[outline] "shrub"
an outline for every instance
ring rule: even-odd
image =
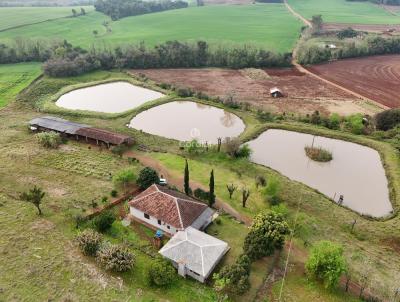
[[[289,233],[289,227],[281,214],[272,211],[270,212],[261,212],[255,216],[249,233],[246,236],[243,249],[246,255],[252,260],[259,259],[263,257],[272,255],[276,249],[280,249],[284,246],[285,235]]]
[[[122,157],[124,153],[128,150],[128,147],[125,145],[117,145],[119,146],[115,146],[111,148],[111,152],[114,154],[118,155],[118,156]]]
[[[192,94],[194,94],[192,90],[188,88],[178,88],[176,91],[177,95],[180,97],[190,97],[194,95]]]
[[[76,240],[80,248],[83,253],[84,254],[88,256],[96,256],[97,253],[100,248],[101,245],[103,240],[102,235],[97,232],[91,229],[86,229],[86,230],[79,234],[76,238]]]
[[[312,248],[311,253],[306,263],[307,273],[312,277],[323,282],[327,288],[332,288],[336,286],[342,274],[347,271],[347,265],[345,259],[343,255],[343,249],[341,245],[336,244],[329,241],[321,241]]]
[[[116,218],[115,217],[114,213],[113,213],[110,211],[106,211],[97,216],[93,218],[92,223],[92,225],[98,232],[103,233],[110,229]]]
[[[156,258],[158,259],[153,260],[148,269],[147,274],[150,285],[162,287],[167,286],[173,283],[176,277],[176,273],[174,268],[171,263],[161,258]]]
[[[144,190],[151,186],[153,184],[159,184],[159,177],[156,171],[153,169],[149,167],[146,167],[140,171],[139,176],[136,182],[139,187]]]
[[[400,109],[391,109],[378,113],[375,117],[376,127],[379,131],[380,130],[386,131],[393,128],[397,125],[400,124]]]
[[[256,184],[257,189],[259,186],[264,187],[266,186],[267,182],[265,177],[261,175],[257,175],[256,178],[255,182]]]
[[[106,270],[117,272],[124,272],[129,270],[133,268],[135,259],[135,255],[125,248],[118,245],[106,244],[101,247],[97,254],[97,259],[100,264],[104,266]]]
[[[257,118],[262,122],[270,122],[274,121],[274,117],[272,113],[264,111],[260,109],[258,109],[257,112]]]
[[[354,134],[362,134],[364,130],[363,117],[361,114],[353,114],[355,115],[351,115],[346,118],[346,126],[350,132],[351,131]]]
[[[110,194],[112,198],[113,196],[114,198],[117,197],[118,193],[117,190],[113,189],[115,190],[112,190]]]
[[[56,149],[60,145],[62,141],[59,133],[53,132],[55,131],[52,131],[48,132],[41,132],[37,134],[36,135],[38,143],[42,146],[46,148],[51,148]]]
[[[194,193],[193,191],[195,197],[204,201],[208,201],[209,199],[209,192],[206,191],[200,188],[198,188],[194,190]]]
[[[306,156],[315,161],[322,162],[328,162],[332,160],[333,158],[332,153],[326,150],[321,148],[322,147],[317,148],[317,147],[306,146],[305,148]]]
[[[276,177],[271,177],[268,182],[266,186],[262,191],[262,193],[266,201],[270,203],[271,205],[275,205],[279,203],[280,201],[279,197],[280,189],[280,184]]]
[[[226,137],[224,143],[224,148],[227,154],[231,156],[231,157],[240,158],[249,158],[252,152],[252,151],[248,145],[248,144],[241,145],[240,139],[236,138],[232,138]]]
[[[237,152],[236,153],[235,157],[240,158],[244,158],[248,159],[251,156],[252,152],[252,151],[248,144],[243,144],[245,145],[240,146]]]
[[[358,36],[358,32],[350,27],[348,27],[348,28],[340,30],[337,34],[337,37],[340,39],[349,38],[353,38]]]
[[[337,114],[335,113],[331,115],[329,119],[329,124],[326,126],[331,129],[336,130],[340,129],[340,116]]]

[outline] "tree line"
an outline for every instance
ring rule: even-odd
[[[400,5],[400,0],[347,0],[345,1],[352,2],[363,2],[368,1],[376,4],[391,5]]]
[[[184,8],[188,7],[188,3],[184,1],[179,0],[175,1],[167,0],[145,1],[137,0],[97,0],[94,5],[96,10],[105,14],[106,15],[110,16],[112,20],[117,20],[124,17],[140,15],[144,14],[164,11],[168,10]]]
[[[369,37],[361,41],[346,41],[341,48],[333,49],[322,47],[315,43],[303,43],[299,48],[297,55],[298,62],[305,65],[316,64],[333,60],[365,56],[389,54],[400,54],[400,37],[395,37],[385,38],[378,36]]]

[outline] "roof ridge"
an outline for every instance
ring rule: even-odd
[[[207,275],[205,274],[204,265],[204,259],[203,250],[201,246],[200,247],[201,258],[202,266],[201,264],[202,272],[203,276]]]
[[[201,205],[205,205],[203,206],[209,207],[204,203],[202,202],[189,199],[177,198],[184,201],[192,202],[190,203],[195,203]]]
[[[174,198],[175,203],[177,210],[180,222],[182,228],[184,228],[184,227],[181,215],[181,211],[179,207],[178,200],[177,198]]]

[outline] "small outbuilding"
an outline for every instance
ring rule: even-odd
[[[158,252],[164,257],[170,260],[174,266],[178,270],[178,274],[184,277],[187,275],[203,283],[204,283],[217,265],[230,248],[227,243],[198,230],[192,227],[188,227],[184,231],[180,231],[171,238],[168,243]]]
[[[279,98],[284,96],[282,92],[279,88],[275,87],[273,88],[271,88],[270,91],[270,95],[274,98]]]

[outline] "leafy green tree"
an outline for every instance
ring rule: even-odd
[[[146,167],[140,171],[139,176],[136,182],[139,187],[144,190],[154,184],[159,184],[160,179],[156,171],[153,169],[149,167]]]
[[[85,255],[90,256],[95,256],[100,248],[101,244],[102,244],[103,238],[99,233],[91,229],[86,229],[76,237],[76,240],[80,248]]]
[[[77,12],[73,7],[72,11],[73,17],[76,17],[77,16]]]
[[[317,32],[321,31],[323,23],[322,15],[313,15],[312,18],[311,22],[313,26],[313,31],[317,33]]]
[[[86,12],[84,8],[80,8],[81,14],[82,15],[86,15]]]
[[[215,203],[215,192],[214,175],[214,171],[212,170],[210,175],[209,188],[209,206],[212,207]]]
[[[37,209],[38,211],[38,215],[41,216],[42,214],[42,212],[40,207],[43,197],[44,199],[45,193],[46,192],[43,192],[41,188],[40,188],[35,185],[34,188],[31,189],[27,192],[25,192],[20,195],[20,199],[24,201],[32,203]]]
[[[329,241],[320,241],[312,248],[311,253],[305,265],[307,272],[311,277],[315,279],[323,282],[327,288],[333,288],[337,285],[339,280],[343,273],[347,272],[347,266],[346,261],[343,255],[343,248],[341,245],[333,243]]]
[[[229,198],[232,199],[232,196],[236,189],[237,189],[237,185],[236,187],[233,183],[228,185],[226,185],[229,195]]]
[[[397,109],[392,109],[383,111],[379,113],[375,116],[376,128],[380,130],[386,131],[393,128],[398,125],[400,124],[400,108],[395,108]]]
[[[135,182],[136,178],[136,176],[133,170],[129,169],[125,169],[119,171],[114,175],[112,179],[114,184],[117,186],[123,186],[124,189],[126,189],[126,186],[130,184]]]
[[[279,198],[280,188],[280,184],[277,178],[275,177],[271,177],[268,182],[266,187],[262,190],[262,193],[266,201],[270,203],[271,205],[275,205],[279,203],[280,202]]]
[[[185,162],[184,179],[184,190],[186,195],[189,195],[191,190],[190,188],[189,179],[189,168],[187,158]]]
[[[282,214],[271,211],[267,212],[261,212],[255,216],[249,232],[245,239],[244,246],[243,248],[246,255],[248,255],[251,260],[256,260],[266,256],[272,255],[276,249],[280,249],[284,246],[285,237],[289,232],[289,227]]]
[[[147,277],[150,285],[154,286],[163,287],[171,285],[176,279],[176,273],[175,269],[170,262],[165,260],[161,258],[156,258],[158,259],[153,260],[148,269],[147,273]]]

